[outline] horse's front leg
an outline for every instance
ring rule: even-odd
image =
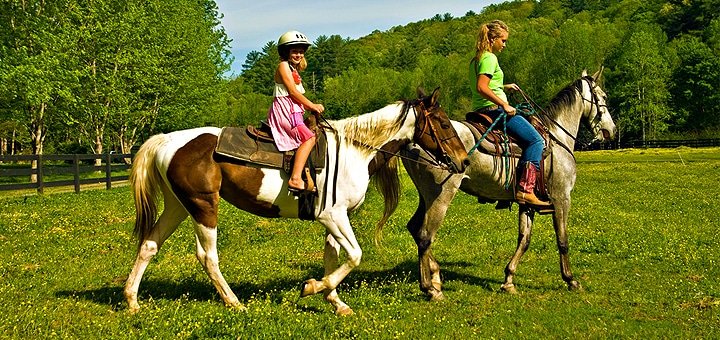
[[[560,269],[562,278],[567,285],[569,290],[582,290],[582,287],[578,281],[574,280],[569,261],[569,246],[567,232],[567,221],[570,202],[568,201],[556,206],[553,216],[553,224],[556,236],[556,240],[559,254],[560,264]]]
[[[324,253],[324,276],[328,276],[334,272],[338,267],[339,254],[341,246],[330,233],[326,233]],[[323,295],[326,301],[327,301],[334,306],[337,315],[348,315],[352,314],[352,309],[339,298],[336,289],[330,289],[328,288],[323,291]]]
[[[439,301],[445,298],[442,292],[442,282],[439,264],[433,256],[431,247],[437,231],[442,223],[452,200],[458,191],[464,175],[451,175],[446,172],[434,172],[421,165],[404,163],[408,172],[418,191],[419,197],[418,207],[406,227],[411,234],[418,248],[418,262],[420,277],[420,289],[433,301]]]
[[[419,281],[421,291],[428,295],[431,301],[438,301],[446,299],[442,292],[442,282],[440,274],[440,266],[432,254],[431,246],[438,228],[445,215],[445,211],[438,211],[438,208],[431,211],[426,210],[426,204],[423,197],[420,197],[419,205],[415,213],[407,224],[407,229],[411,234],[418,248],[418,262],[420,278]]]
[[[314,279],[310,279],[304,282],[301,288],[301,297],[304,297],[323,292],[325,300],[332,304],[337,315],[349,315],[353,314],[353,310],[340,299],[335,289],[339,284],[353,269],[359,265],[362,257],[362,251],[356,239],[348,218],[346,211],[341,211],[331,212],[327,210],[317,219],[326,226],[327,232],[324,254],[324,266],[325,270],[324,277],[319,281]],[[340,246],[347,252],[347,261],[338,267],[338,261]]]
[[[525,205],[519,207],[518,218],[518,233],[517,246],[514,254],[505,269],[505,280],[501,287],[501,290],[513,294],[517,293],[513,280],[517,270],[517,267],[522,257],[528,248],[531,240],[532,226],[534,219],[534,210]]]

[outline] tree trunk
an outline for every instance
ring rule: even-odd
[[[101,155],[103,152],[103,131],[102,127],[98,126],[97,125],[94,141],[94,153],[97,155]],[[99,166],[98,167],[102,165],[102,159],[98,158],[99,159],[95,159],[95,166]]]
[[[46,103],[42,103],[40,106],[39,112],[34,116],[34,120],[31,124],[31,132],[33,152],[34,155],[43,155],[43,146],[45,137],[44,116],[45,111],[46,107]],[[31,169],[36,171],[31,175],[30,179],[31,183],[37,183],[37,177],[38,161],[34,159],[31,163]],[[30,110],[31,112],[35,109],[31,107]]]

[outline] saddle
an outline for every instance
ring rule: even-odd
[[[496,127],[487,134],[484,140],[483,139],[477,149],[481,152],[499,157],[504,155],[505,151],[511,156],[518,159],[522,153],[522,148],[517,144],[517,140],[512,136],[506,135],[501,131],[496,123]],[[494,121],[490,116],[484,113],[474,112],[470,112],[466,114],[466,120],[462,122],[469,127],[477,142],[487,131]],[[549,137],[549,133],[547,128],[540,119],[534,116],[524,116],[540,134],[545,141],[548,146]],[[546,147],[543,151],[543,159],[550,153],[550,149]],[[510,150],[505,150],[506,141]]]
[[[263,121],[259,127],[250,125],[246,127],[224,127],[219,135],[215,153],[227,157],[244,162],[275,168],[282,168],[286,172],[290,174],[295,150],[280,152],[275,144],[270,127]],[[309,116],[305,121],[306,125],[316,133],[316,145],[307,162],[316,170],[324,169],[327,143],[324,131],[317,128],[317,124],[314,116]]]
[[[486,138],[482,140],[476,150],[483,153],[494,156],[496,160],[506,156],[518,159],[522,156],[522,148],[518,145],[517,141],[513,136],[507,135],[497,125],[489,132],[487,132],[494,120],[488,115],[484,113],[474,112],[470,112],[466,114],[466,120],[462,122],[468,127],[477,142],[484,134]],[[538,190],[537,194],[543,197],[547,197],[548,193],[544,176],[544,165],[546,157],[551,154],[551,148],[545,146],[542,155],[540,174],[537,185]],[[540,134],[544,140],[546,146],[551,141],[549,131],[539,118],[534,115],[529,116],[524,116]],[[511,207],[513,201],[499,201],[496,206],[496,209],[503,209]],[[511,166],[509,170],[513,183],[519,179],[515,175],[515,167]],[[478,203],[495,203],[495,200],[478,197]],[[553,212],[553,209],[538,211],[541,215]],[[503,162],[495,162],[495,167],[504,167]],[[514,164],[516,162],[508,162]]]

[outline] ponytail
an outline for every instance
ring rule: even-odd
[[[492,41],[500,36],[503,31],[509,32],[509,28],[503,21],[499,20],[494,20],[490,22],[482,24],[480,27],[476,43],[476,53],[474,59],[479,61],[481,56],[484,52],[491,51]]]

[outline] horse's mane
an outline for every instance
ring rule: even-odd
[[[585,78],[581,78],[576,80],[567,86],[558,93],[551,101],[545,110],[554,118],[556,118],[558,113],[559,112],[564,109],[571,105],[577,101],[578,97],[582,91],[582,80]]]
[[[336,131],[348,141],[372,147],[380,147],[383,143],[387,141],[388,136],[394,135],[402,126],[409,111],[410,102],[406,101],[399,101],[373,112],[336,121],[332,124]],[[395,114],[398,105],[402,105],[401,114]],[[388,114],[388,110],[392,110],[393,114]],[[387,118],[392,117],[392,119]]]

